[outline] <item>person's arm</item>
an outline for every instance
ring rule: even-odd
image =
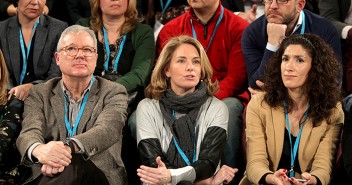
[[[245,63],[241,45],[242,34],[245,29],[248,25],[247,22],[237,17],[238,21],[235,24],[236,29],[230,32],[230,36],[226,38],[231,39],[230,50],[227,57],[228,61],[222,63],[227,64],[227,72],[225,77],[219,81],[219,85],[220,89],[215,95],[218,99],[222,99],[242,94],[247,90],[247,76]],[[219,63],[219,61],[212,61],[212,63]],[[216,58],[213,59],[216,60]],[[217,64],[212,64],[215,65]]]
[[[164,153],[162,150],[161,141],[160,143],[161,135],[160,137],[161,132],[163,119],[158,115],[154,114],[157,110],[153,105],[150,99],[143,99],[138,105],[136,112],[136,123],[137,143],[137,147],[140,154],[141,162],[143,165],[151,167],[157,167],[156,158],[159,156],[167,168],[176,168],[172,164],[168,162]]]
[[[264,34],[260,32],[266,32],[266,29],[261,27],[257,22],[253,22],[255,23],[250,24],[248,28],[244,32],[242,38],[242,49],[245,60],[249,86],[255,89],[261,89],[256,85],[256,80],[261,80],[264,73],[265,66],[269,59],[275,52],[266,48],[266,42],[267,42],[266,38],[261,38]],[[257,20],[262,22],[264,20]]]
[[[331,123],[324,129],[325,133],[321,136],[324,136],[321,138],[312,163],[312,167],[309,173],[314,176],[323,184],[327,184],[330,182],[331,174],[335,160],[336,155],[340,141],[340,138],[344,120],[344,114],[340,102],[332,111],[331,119]]]
[[[267,106],[262,106],[262,100],[263,94],[258,94],[260,95],[253,96],[251,100],[247,106],[246,113],[246,138],[247,148],[246,152],[247,156],[247,161],[246,174],[249,180],[257,184],[258,184],[262,177],[267,174],[274,174],[274,172],[269,169],[269,157],[267,151],[267,147],[266,140],[267,140],[265,132],[267,128],[264,126],[268,124],[261,117],[261,111],[270,111],[266,110]]]
[[[81,18],[83,17],[80,15],[79,6],[79,0],[66,0],[66,5],[70,19],[72,23],[73,24],[74,24]]]
[[[136,29],[132,31],[132,41],[135,48],[135,52],[130,71],[121,77],[116,80],[116,82],[122,84],[126,88],[128,92],[132,92],[140,87],[144,87],[150,74],[152,65],[154,64],[155,56],[155,48],[154,37],[153,32],[150,26],[142,24],[137,24]]]
[[[22,162],[26,165],[30,165],[34,162],[37,161],[43,164],[47,164],[51,166],[60,167],[66,166],[69,164],[71,155],[67,151],[60,140],[60,143],[54,142],[50,144],[44,139],[46,131],[45,119],[44,108],[44,103],[41,98],[41,94],[38,89],[32,87],[30,91],[30,95],[25,101],[22,125],[21,131],[16,141],[17,147],[22,157]],[[47,150],[51,148],[53,150]]]
[[[330,21],[334,26],[337,30],[340,35],[341,39],[342,37],[342,31],[344,27],[348,26],[349,25],[343,22],[345,21],[341,19],[344,19],[341,17],[340,10],[339,1],[335,0],[320,0],[318,5],[319,7],[320,15],[324,17]],[[344,40],[346,38],[345,36]]]
[[[52,52],[52,58],[50,62],[51,62],[50,66],[46,80],[48,80],[54,77],[62,76],[59,68],[56,63],[56,61],[54,56],[55,50],[56,52],[56,47],[54,47],[54,50]],[[60,30],[56,36],[55,45],[56,46],[61,35],[62,31],[68,27],[67,23],[63,23],[65,24],[58,24],[54,26],[56,26],[56,30]],[[35,82],[31,82],[34,84],[41,83],[45,81],[33,81]]]
[[[350,180],[351,179],[352,179],[352,138],[352,109],[349,109],[349,112],[346,112],[345,117],[343,132],[342,137],[342,150],[343,164],[346,172]]]
[[[89,158],[103,152],[120,140],[122,137],[122,129],[125,123],[127,115],[127,102],[128,96],[126,91],[124,87],[120,85],[108,85],[103,83],[104,80],[99,81],[100,89],[100,93],[96,94],[100,100],[102,105],[98,105],[93,109],[102,109],[98,116],[95,119],[93,127],[83,133],[77,134],[71,138],[75,141],[79,141],[84,148],[84,154]]]

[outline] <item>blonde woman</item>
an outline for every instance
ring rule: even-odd
[[[143,165],[136,171],[142,182],[148,184],[163,184],[170,183],[174,184],[193,183],[218,184],[230,182],[234,176],[237,170],[224,165],[215,177],[214,174],[219,168],[219,164],[226,141],[226,132],[228,121],[228,111],[226,105],[213,95],[219,90],[218,83],[211,81],[212,74],[212,70],[206,54],[201,44],[196,40],[188,36],[180,36],[171,39],[163,49],[152,74],[151,82],[145,90],[145,96],[148,97],[140,102],[137,109],[137,141],[142,163]]]

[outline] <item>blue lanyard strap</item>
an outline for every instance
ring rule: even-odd
[[[103,26],[104,41],[106,53],[107,58],[104,64],[105,71],[108,72],[109,67],[110,51],[109,43],[108,39],[108,35],[105,27]],[[118,63],[121,56],[122,51],[126,40],[127,35],[124,35],[121,43],[119,47],[119,50],[117,56],[116,55],[113,68],[113,72],[117,72]]]
[[[24,79],[27,69],[27,62],[29,55],[31,46],[32,38],[39,23],[39,18],[35,23],[32,29],[32,32],[29,44],[28,43],[27,51],[26,51],[22,32],[21,27],[19,27],[20,45],[22,54],[23,64],[23,65],[20,77],[20,83],[22,86],[23,80]]]
[[[165,7],[163,1],[164,0],[160,0],[160,3],[162,11],[162,16],[164,14],[166,10],[169,6],[172,0],[167,0],[166,5],[165,3]]]
[[[296,140],[294,144],[294,146],[292,149],[292,142],[291,135],[289,118],[288,113],[287,107],[287,103],[284,99],[283,104],[284,104],[284,108],[286,124],[288,131],[290,144],[291,162],[291,169],[289,172],[289,177],[294,177],[294,170],[293,172],[294,163],[298,150],[299,143],[300,141],[301,135],[303,128],[303,123],[306,121],[308,114],[310,106],[308,104],[308,107],[304,114],[303,120],[299,130],[299,132],[297,136]]]
[[[88,100],[88,96],[89,92],[86,92],[82,101],[82,105],[81,106],[78,114],[74,124],[71,128],[71,126],[70,122],[69,122],[67,114],[68,114],[67,101],[65,94],[64,96],[64,106],[65,112],[64,119],[67,131],[68,131],[69,137],[71,137],[75,135],[81,118],[87,101]],[[94,82],[94,77],[92,74],[92,76],[89,88],[89,90]]]
[[[173,141],[179,154],[180,154],[182,158],[187,165],[188,166],[192,165],[191,164],[188,158],[181,148],[178,144],[175,138],[175,136],[173,136]],[[196,160],[197,162],[196,155],[197,138],[197,130],[195,126],[194,137],[194,144],[193,157],[192,162],[193,164]],[[172,114],[174,119],[176,118],[175,116],[175,112],[176,111],[172,110]]]
[[[305,15],[303,10],[301,11],[302,19],[302,25],[300,26],[302,26],[300,34],[304,34],[305,32]]]
[[[214,29],[211,35],[210,39],[206,48],[206,52],[207,52],[211,44],[215,34],[222,19],[224,14],[224,8],[225,7],[221,6],[221,13],[217,21]],[[192,32],[193,38],[197,39],[198,40],[197,38],[196,31],[195,31],[192,18],[190,18],[191,28],[192,26]]]

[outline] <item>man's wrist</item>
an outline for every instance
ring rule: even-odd
[[[69,138],[66,138],[64,141],[64,145],[69,146],[71,150],[71,153],[75,153],[75,147],[73,142],[75,141],[73,141]]]

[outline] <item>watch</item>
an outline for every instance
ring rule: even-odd
[[[66,145],[70,147],[71,151],[71,153],[75,153],[75,149],[73,141],[69,138],[66,138],[64,141],[64,145]]]

